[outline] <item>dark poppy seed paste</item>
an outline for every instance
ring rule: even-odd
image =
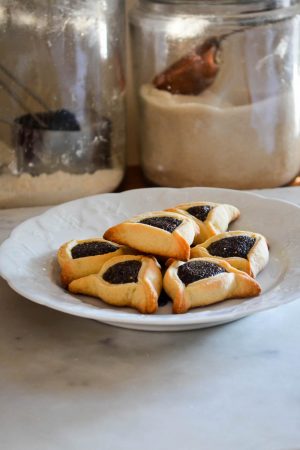
[[[158,303],[159,307],[163,307],[164,306],[169,302],[171,301],[171,299],[164,290],[162,290],[160,295],[158,299]]]
[[[105,242],[101,242],[96,241],[92,242],[88,242],[79,244],[73,247],[71,251],[72,257],[74,259],[85,257],[100,255],[110,253],[115,251],[119,249],[119,247],[112,244]]]
[[[213,207],[206,205],[202,205],[204,206],[195,206],[188,209],[187,212],[198,219],[202,221],[204,221],[206,220],[209,213],[213,208]]]
[[[253,238],[243,235],[245,236],[234,236],[218,240],[218,241],[214,242],[207,247],[208,252],[213,256],[217,256],[226,258],[227,257],[240,257],[246,259],[249,252],[253,246],[255,242],[255,238]]]
[[[163,216],[161,217],[152,217],[146,218],[140,221],[140,223],[152,226],[158,228],[162,229],[171,233],[182,223],[182,221],[176,218],[167,216]]]
[[[142,263],[136,260],[127,261],[118,263],[112,266],[104,273],[103,278],[106,281],[112,284],[117,284],[136,283],[138,280],[138,276]]]
[[[195,260],[197,261],[190,261],[182,265],[178,269],[178,276],[180,279],[186,286],[196,281],[207,278],[215,276],[226,271],[224,268],[214,263],[209,262],[205,261]]]

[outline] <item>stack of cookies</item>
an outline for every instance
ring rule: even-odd
[[[227,231],[230,223],[240,216],[239,210],[232,205],[207,202],[190,202],[162,211],[150,212],[131,218],[108,229],[102,238],[96,238],[78,241],[74,240],[63,245],[58,252],[58,259],[61,269],[61,279],[64,286],[72,293],[94,296],[111,305],[132,307],[144,314],[155,313],[159,306],[159,300],[162,294],[166,294],[172,301],[174,313],[184,313],[192,308],[210,305],[227,299],[259,296],[261,289],[255,277],[268,264],[269,254],[266,239],[260,234],[247,231]]]

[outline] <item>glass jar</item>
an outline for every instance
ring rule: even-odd
[[[124,0],[0,0],[0,202],[0,207],[8,207],[52,204],[88,195],[114,190],[122,180],[124,168],[125,128],[124,104],[125,90],[124,70],[125,14]]]
[[[131,31],[133,50],[133,65],[140,110],[141,150],[142,165],[146,177],[156,184],[177,187],[199,185],[241,189],[274,187],[286,184],[296,176],[300,169],[300,80],[299,76],[300,40],[299,0],[258,1],[221,0],[217,1],[141,0],[131,13]]]

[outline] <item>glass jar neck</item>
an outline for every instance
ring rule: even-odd
[[[300,5],[300,0],[140,0],[141,3],[151,5],[155,8],[162,8],[166,6],[175,10],[178,9],[193,10],[209,14],[232,14],[237,14],[258,13],[260,12],[291,8]]]

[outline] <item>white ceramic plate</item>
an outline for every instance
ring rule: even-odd
[[[52,208],[40,216],[31,219],[18,226],[0,248],[0,273],[14,290],[34,302],[71,314],[126,328],[161,331],[186,330],[212,326],[232,321],[262,310],[269,309],[300,298],[300,242],[299,238],[300,208],[290,203],[271,199],[240,191],[204,188],[171,189],[163,188],[153,188],[128,191],[120,194],[107,194],[81,199]],[[60,245],[68,240],[100,236],[108,227],[134,215],[147,211],[163,209],[183,202],[197,200],[232,203],[240,209],[242,217],[232,225],[231,229],[255,231],[266,235],[270,248],[270,263],[258,277],[263,289],[262,295],[252,299],[227,301],[208,307],[195,309],[183,315],[172,315],[170,304],[164,307],[155,315],[147,316],[130,309],[112,307],[99,300],[88,297],[71,295],[59,286],[59,273],[55,256]]]

